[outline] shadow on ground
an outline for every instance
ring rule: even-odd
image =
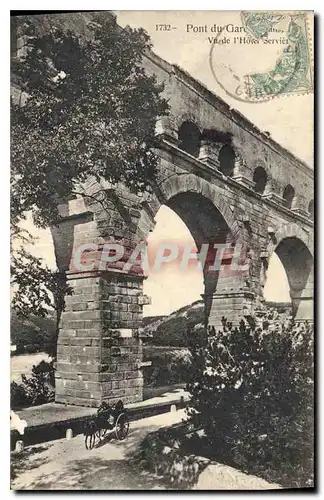
[[[66,490],[70,489],[79,490],[139,490],[168,489],[165,484],[160,483],[148,474],[140,474],[128,461],[123,459],[117,460],[108,460],[101,458],[88,456],[89,458],[74,461],[73,463],[68,464],[58,472],[54,472],[43,476],[29,485],[28,489],[35,490]]]
[[[18,475],[23,473],[32,469],[36,469],[42,465],[48,462],[48,457],[44,456],[38,456],[49,449],[52,446],[49,442],[44,445],[26,448],[23,452],[19,453],[15,453],[15,452],[11,454],[10,469],[10,478],[12,482]]]
[[[120,441],[116,439],[113,433],[106,436],[99,441],[97,439],[94,450],[103,447],[109,443],[119,450],[124,454],[126,459],[132,458],[140,443],[148,433],[152,432],[159,429],[159,426],[151,425],[152,426],[132,429],[131,426],[126,439]]]
[[[149,431],[157,430],[159,426],[151,425],[145,427],[130,429],[128,436],[124,441],[118,441],[112,436],[108,436],[97,442],[95,448],[87,451],[84,446],[83,437],[76,440],[56,442],[53,449],[48,451],[50,445],[31,447],[21,455],[14,458],[14,472],[12,479],[18,478],[14,485],[16,491],[27,490],[151,490],[169,490],[173,489],[162,479],[154,477],[149,473],[140,471],[134,467],[131,459],[140,442]],[[25,472],[25,478],[19,478]]]

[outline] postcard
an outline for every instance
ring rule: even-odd
[[[219,490],[242,491],[314,487],[314,214],[314,12],[306,11],[140,11],[135,10],[11,15],[11,366],[11,489],[16,490]]]

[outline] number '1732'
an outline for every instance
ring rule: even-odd
[[[156,31],[171,31],[171,29],[172,29],[170,24],[156,24]]]

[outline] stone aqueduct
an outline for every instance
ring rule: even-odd
[[[223,314],[235,322],[242,317],[251,315],[261,306],[267,264],[273,252],[277,253],[285,268],[287,274],[295,317],[299,321],[312,321],[313,305],[313,171],[235,110],[184,71],[150,53],[144,61],[146,69],[166,85],[164,92],[171,106],[170,115],[157,122],[156,131],[160,139],[158,177],[153,192],[139,196],[132,194],[123,186],[99,185],[90,178],[84,187],[87,197],[76,197],[60,207],[62,218],[60,226],[51,228],[58,267],[66,271],[73,294],[66,298],[66,308],[62,316],[58,342],[56,382],[56,402],[97,407],[102,400],[115,401],[121,397],[125,403],[143,400],[143,386],[141,324],[143,307],[149,300],[142,292],[143,278],[140,274],[125,273],[115,268],[99,271],[79,272],[71,264],[72,250],[86,243],[103,244],[110,241],[119,242],[130,248],[146,238],[154,226],[154,217],[162,204],[169,206],[181,217],[191,232],[197,245],[234,239],[249,249],[250,271],[248,276],[230,276],[218,280],[205,273],[205,324],[219,326]]]
[[[223,314],[235,321],[254,312],[263,300],[263,287],[267,263],[273,252],[277,252],[287,272],[294,313],[297,320],[312,320],[313,302],[313,170],[259,130],[249,121],[185,72],[150,53],[145,62],[146,69],[165,82],[165,93],[171,105],[170,116],[161,119],[157,125],[157,133],[160,139],[158,179],[153,191],[140,197],[132,194],[123,186],[100,186],[90,178],[86,186],[87,198],[76,198],[61,206],[61,213],[64,218],[60,226],[52,229],[58,266],[66,271],[74,293],[66,299],[67,305],[62,317],[58,343],[56,402],[96,406],[104,399],[114,401],[120,397],[126,402],[141,401],[143,391],[141,323],[143,306],[150,300],[142,292],[143,276],[113,269],[80,273],[70,267],[72,249],[90,241],[101,245],[108,241],[118,241],[132,248],[154,228],[154,218],[162,203],[172,208],[188,226],[198,246],[203,242],[211,243],[233,237],[250,249],[250,272],[248,276],[235,276],[219,279],[205,275],[205,309],[206,323],[218,327]],[[94,199],[99,190],[105,203],[99,203]],[[109,329],[112,321],[116,330]]]

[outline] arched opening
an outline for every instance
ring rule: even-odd
[[[166,204],[161,206],[155,216],[156,225],[147,237],[149,268],[143,287],[144,294],[150,296],[151,303],[143,307],[143,352],[144,360],[152,361],[152,366],[144,369],[144,398],[155,396],[162,393],[166,386],[171,390],[178,384],[177,391],[186,385],[186,370],[191,368],[188,359],[189,352],[188,348],[192,341],[205,342],[207,331],[206,327],[211,311],[215,289],[219,287],[221,279],[217,273],[208,273],[208,265],[210,260],[207,255],[206,265],[198,266],[196,255],[205,243],[211,246],[215,243],[226,241],[229,235],[229,229],[222,215],[210,201],[201,195],[191,192],[185,192],[171,197]],[[172,247],[177,251],[175,260],[158,265],[157,258],[161,244]],[[169,251],[162,253],[170,255]]]
[[[308,207],[308,211],[311,218],[312,219],[314,219],[314,200],[311,200],[309,203]]]
[[[298,320],[312,319],[312,305],[313,288],[313,258],[311,253],[305,244],[299,239],[295,237],[286,237],[278,245],[270,258],[267,270],[267,280],[264,289],[264,296],[267,301],[279,303],[288,303],[288,298],[291,302],[291,308],[292,316]]]
[[[312,292],[313,282],[312,272],[313,260],[311,253],[305,244],[299,239],[295,237],[289,237],[283,239],[276,248],[276,252],[284,267],[287,275],[292,301],[293,315],[296,316],[304,296],[306,292],[307,299],[303,305],[304,309],[310,307],[312,311],[312,303],[305,304],[309,298],[308,292]],[[299,310],[299,315],[302,313]]]
[[[266,271],[266,279],[264,287],[264,296],[266,307],[270,312],[271,308],[276,317],[277,315],[289,317],[292,313],[291,299],[290,294],[289,285],[286,272],[284,266],[276,253],[274,251],[269,260]]]
[[[264,192],[267,181],[267,174],[264,168],[263,168],[259,166],[255,169],[253,177],[253,182],[255,182],[255,186],[254,189],[257,193],[261,194]]]
[[[221,149],[219,153],[219,168],[222,173],[227,176],[232,176],[234,171],[235,157],[235,153],[232,147],[226,144]]]
[[[289,184],[285,187],[283,194],[283,197],[285,204],[286,207],[290,209],[292,207],[292,203],[295,195],[295,191],[293,187]]]
[[[189,265],[185,271],[179,266],[179,257],[170,263],[163,263],[154,265],[160,245],[166,245],[171,244],[178,248],[180,255],[185,245],[191,248],[192,252],[197,252],[197,247],[193,237],[188,228],[181,218],[170,208],[166,205],[162,205],[158,211],[155,218],[156,224],[154,229],[149,235],[147,239],[148,249],[150,264],[148,276],[143,285],[143,289],[145,294],[151,297],[152,301],[151,304],[144,306],[144,316],[166,316],[181,308],[201,299],[204,290],[203,281],[203,273],[195,266]]]
[[[198,158],[200,147],[200,132],[198,127],[192,122],[186,121],[180,127],[178,133],[178,137],[180,141],[179,148],[193,156]]]
[[[204,317],[204,323],[207,324],[211,309],[212,301],[212,296],[216,289],[219,273],[209,271],[209,267],[213,264],[217,250],[211,251],[212,245],[231,241],[231,233],[224,218],[211,201],[201,195],[191,192],[186,192],[173,196],[166,205],[162,205],[156,216],[156,226],[147,239],[148,243],[148,253],[156,259],[158,252],[158,245],[170,242],[176,246],[177,258],[166,266],[154,266],[150,266],[150,274],[144,284],[144,290],[146,294],[152,296],[152,304],[144,309],[144,315],[152,314],[156,309],[161,314],[168,314],[177,308],[185,306],[188,302],[196,300],[203,294],[205,302]],[[203,265],[198,269],[198,264],[195,258],[188,259],[187,255],[202,251],[203,245],[208,245],[208,253]],[[164,290],[163,307],[157,289]],[[226,276],[221,282],[225,286]],[[196,282],[194,286],[192,281],[195,276]]]

